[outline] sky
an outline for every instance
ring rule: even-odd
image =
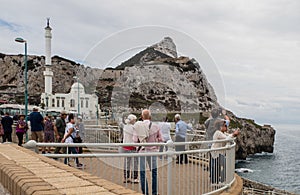
[[[23,46],[13,41],[17,37],[22,37],[28,41],[28,54],[33,55],[45,55],[44,27],[46,26],[46,18],[50,17],[50,25],[52,29],[52,55],[58,55],[75,61],[102,68],[115,65],[148,46],[160,41],[165,36],[171,36],[176,45],[178,53],[196,59],[212,85],[222,105],[240,117],[252,118],[260,124],[282,125],[287,124],[300,124],[300,92],[299,88],[300,78],[298,74],[300,70],[300,1],[296,0],[228,0],[224,1],[212,0],[174,0],[170,1],[154,0],[90,0],[86,1],[74,0],[62,0],[55,3],[49,0],[40,1],[0,0],[0,52],[8,54],[19,54],[24,52]]]

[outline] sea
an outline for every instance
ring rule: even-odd
[[[281,189],[298,194],[300,194],[300,125],[276,125],[275,129],[276,129],[274,149],[274,153],[262,153],[249,156],[246,160],[241,161],[237,161],[236,168],[237,174],[248,179],[269,185]],[[242,172],[237,172],[246,170],[248,171]]]

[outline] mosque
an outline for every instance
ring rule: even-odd
[[[45,28],[45,53],[46,51],[45,60],[45,71],[43,72],[45,79],[45,91],[41,95],[41,100],[45,105],[45,110],[59,111],[64,110],[70,113],[75,113],[82,117],[86,119],[91,119],[96,118],[96,114],[98,109],[98,97],[94,94],[86,94],[85,91],[84,86],[77,80],[71,87],[70,93],[65,94],[59,93],[53,94],[52,89],[52,81],[53,73],[51,69],[51,42],[52,36],[51,31],[52,29],[49,24],[49,17],[47,20],[47,25]]]

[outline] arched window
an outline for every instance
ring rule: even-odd
[[[88,103],[88,99],[86,99],[86,108],[90,107],[89,106]]]
[[[55,99],[53,97],[52,102],[52,107],[55,107]]]
[[[65,101],[63,97],[62,100],[61,106],[64,107],[65,107]]]
[[[70,101],[70,107],[75,107],[75,101],[76,100],[72,99]]]

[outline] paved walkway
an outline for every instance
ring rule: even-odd
[[[140,195],[139,193],[103,179],[93,176],[92,175],[73,168],[56,161],[43,156],[13,144],[0,144],[0,181],[7,190],[12,194],[38,195],[41,194],[70,195],[74,194],[109,195],[119,195],[123,194]]]
[[[189,164],[177,164],[173,160],[171,169],[172,179],[171,181],[172,185],[172,195],[187,195],[202,194],[217,188],[210,185],[208,168],[207,167],[207,163],[202,164],[189,162]],[[141,192],[140,188],[140,184],[123,183],[123,166],[124,158],[119,157],[117,158],[107,158],[103,159],[97,158],[92,158],[80,159],[81,163],[86,164],[83,170],[91,174],[123,186],[127,188],[132,190]],[[158,160],[158,173],[159,193],[163,195],[163,194],[167,194],[167,184],[168,180],[167,178],[168,174],[167,172],[168,164],[166,160]],[[150,171],[147,171],[147,176],[149,184],[149,189],[151,189],[151,176]],[[70,164],[73,164],[72,160]]]

